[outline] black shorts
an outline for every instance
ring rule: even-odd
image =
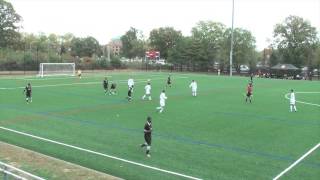
[[[168,81],[167,84],[170,85],[171,83],[171,81]]]
[[[253,93],[247,92],[247,97],[250,97],[252,94]]]
[[[108,90],[108,86],[104,86],[104,89],[107,90]]]
[[[144,137],[146,142],[150,147],[151,145],[151,134],[144,134]]]

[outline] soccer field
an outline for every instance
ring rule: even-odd
[[[159,103],[159,93],[165,86],[168,73],[146,72],[109,72],[97,74],[84,74],[82,80],[75,77],[51,77],[45,78],[14,76],[0,77],[0,136],[0,140],[23,147],[70,162],[126,179],[182,179],[186,177],[204,179],[272,179],[320,142],[320,81],[303,81],[264,79],[254,79],[253,88],[253,104],[245,103],[246,86],[249,80],[247,77],[229,77],[200,74],[188,74],[172,73],[173,86],[166,89],[167,100],[164,112],[160,114],[155,111]],[[284,175],[281,179],[320,179],[320,149],[317,149]],[[144,142],[143,133],[144,122],[149,114],[153,119],[151,158],[146,157],[144,150],[139,145]],[[102,86],[103,77],[108,77],[109,81],[117,81],[118,95],[113,96],[105,95]],[[284,97],[293,88],[296,94],[298,112],[289,113],[289,100]],[[151,79],[153,101],[141,99],[147,79]],[[127,94],[127,79],[133,76],[135,83],[132,102],[128,102],[125,98]],[[26,104],[23,89],[29,81],[33,87],[33,103]],[[198,97],[192,97],[189,84],[193,78],[198,84]],[[16,132],[6,130],[2,127],[18,131]]]

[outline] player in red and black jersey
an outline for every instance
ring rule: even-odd
[[[144,135],[145,143],[140,145],[142,146],[140,147],[146,147],[146,153],[147,157],[150,157],[150,151],[151,147],[152,135],[151,136],[152,130],[152,125],[151,118],[149,115],[147,118],[147,121],[144,126]]]
[[[249,83],[247,87],[246,102],[248,101],[248,98],[250,103],[252,102],[252,96],[253,88],[252,83]]]
[[[29,101],[32,102],[32,88],[30,83],[27,83],[29,84],[25,87],[24,92],[26,96],[26,102],[29,103]]]

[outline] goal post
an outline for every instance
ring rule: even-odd
[[[40,63],[39,68],[39,72],[38,76],[42,77],[47,76],[74,76],[75,74],[75,63]]]

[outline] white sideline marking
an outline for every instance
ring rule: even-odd
[[[42,178],[27,172],[15,167],[5,163],[1,162],[0,161],[0,165],[1,165],[5,167],[9,167],[9,168],[19,172],[27,175],[35,179],[40,180],[46,180]]]
[[[96,81],[94,82],[88,82],[76,83],[60,84],[45,85],[31,86],[36,88],[49,87],[54,87],[65,86],[82,85],[100,84],[102,84],[102,80],[101,82]],[[23,89],[26,87],[10,87],[8,88],[4,87],[0,87],[0,90],[10,90],[19,89]],[[134,83],[137,83],[147,82],[147,79],[136,79],[137,82]],[[114,82],[118,82],[123,83],[127,82],[127,80],[111,80]],[[155,79],[150,79],[153,80],[163,80],[166,78],[153,78]],[[180,77],[176,77],[175,79],[189,78],[187,77],[182,76]]]
[[[303,104],[304,104],[316,106],[320,107],[320,105],[318,104],[310,103],[302,101],[295,101]],[[309,94],[320,93],[320,92],[294,92],[297,94]],[[285,98],[287,99],[291,99],[287,96],[291,93],[287,93],[286,95],[285,93]]]
[[[86,149],[79,147],[71,145],[56,141],[44,138],[30,134],[18,131],[0,126],[0,129],[12,132],[18,134],[30,137],[36,139],[51,143],[56,144],[74,149],[75,149],[86,152],[102,156],[117,160],[128,163],[143,167],[166,173],[182,177],[190,179],[198,180],[202,180],[202,179],[194,177],[179,173],[163,169],[151,166],[146,165],[141,163],[139,163],[132,161],[124,159],[109,155],[97,152],[92,150]]]
[[[277,180],[278,179],[287,172],[291,169],[301,161],[307,156],[310,154],[320,146],[320,143],[319,143],[311,149],[297,160],[287,168],[278,175],[277,176],[273,178],[273,180]]]

